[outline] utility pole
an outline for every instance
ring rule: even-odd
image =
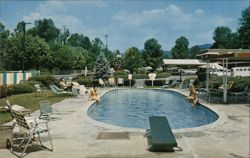
[[[108,51],[108,34],[105,34],[106,47],[106,54]]]
[[[26,24],[32,24],[30,23],[22,22],[23,28],[23,45],[22,43],[23,48],[22,61],[22,71],[24,74],[24,62],[26,49],[25,46],[25,42],[26,28]]]

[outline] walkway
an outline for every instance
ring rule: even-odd
[[[129,134],[129,139],[97,139],[99,132],[108,132],[115,131],[109,129],[97,126],[88,121],[87,117],[83,115],[84,111],[92,104],[92,101],[88,101],[88,96],[79,96],[66,99],[59,103],[52,105],[61,111],[70,111],[70,113],[66,115],[62,115],[62,119],[49,122],[53,140],[54,148],[53,152],[43,150],[30,153],[24,158],[42,158],[46,157],[51,158],[129,158],[192,158],[209,158],[214,157],[223,158],[225,157],[230,158],[249,158],[249,105],[210,105],[219,111],[224,113],[226,117],[222,121],[220,125],[212,126],[206,130],[198,130],[194,131],[190,130],[180,131],[174,131],[178,145],[184,150],[171,153],[153,153],[147,151],[147,140],[144,135],[144,133],[133,132]],[[9,150],[4,149],[0,151],[1,158],[16,158]],[[38,111],[33,114],[37,116],[39,113]],[[103,90],[102,94],[106,92]]]

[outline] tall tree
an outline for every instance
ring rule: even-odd
[[[172,57],[175,59],[184,59],[188,58],[188,50],[189,42],[187,38],[183,36],[182,36],[176,40],[175,45],[172,49],[171,51],[172,53]]]
[[[3,54],[6,48],[6,44],[9,36],[10,35],[9,30],[5,29],[5,27],[0,21],[0,69],[2,69],[3,65]]]
[[[65,46],[60,46],[58,50],[57,48],[57,51],[54,51],[53,55],[54,63],[55,67],[59,68],[61,70],[70,70],[74,68],[76,64],[76,57],[77,59],[76,54],[74,49],[75,48],[67,45],[63,45]]]
[[[10,70],[21,70],[22,66],[23,61],[24,62],[25,70],[34,69],[39,69],[42,67],[46,67],[47,63],[52,62],[50,61],[49,61],[51,53],[48,44],[38,37],[27,36],[26,38],[25,47],[26,47],[25,52],[21,52],[23,51],[23,46],[22,40],[24,39],[20,36],[14,36],[16,37],[11,37],[7,42],[6,47],[8,47],[4,53],[3,56],[6,68]]]
[[[215,42],[212,47],[213,48],[230,48],[231,46],[230,47],[232,37],[232,33],[231,29],[225,26],[219,26],[221,27],[217,27],[214,31],[213,38]]]
[[[53,20],[51,19],[45,19],[41,20],[36,20],[35,23],[35,27],[32,28],[27,31],[30,34],[34,36],[39,36],[39,37],[44,39],[47,42],[54,42],[55,40],[58,36],[60,32],[60,31],[54,24]]]
[[[125,53],[124,62],[124,67],[127,69],[132,73],[135,71],[137,71],[139,67],[141,67],[143,65],[143,61],[142,56],[138,48],[134,47],[130,47],[132,48],[128,48]]]
[[[163,61],[162,62],[163,56],[163,49],[162,51],[161,46],[156,39],[152,38],[150,39],[148,39],[144,44],[143,56],[146,66],[151,66],[153,69],[154,71],[157,67],[161,66]]]
[[[68,44],[72,46],[78,46],[83,48],[87,50],[90,50],[91,46],[91,43],[89,37],[85,36],[82,34],[75,33],[71,35],[68,40]]]
[[[250,6],[249,6],[244,10],[242,12],[242,18],[240,20],[240,27],[238,31],[239,33],[239,37],[241,45],[241,48],[250,49]]]

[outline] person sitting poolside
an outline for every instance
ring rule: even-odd
[[[189,96],[187,98],[188,101],[191,102],[193,107],[196,106],[199,101],[195,88],[195,87],[193,84],[191,87]]]
[[[93,85],[93,87],[90,91],[89,98],[92,100],[96,101],[98,104],[100,102],[100,98],[98,96],[97,89],[95,85]]]
[[[65,81],[62,77],[60,80],[60,84],[59,82],[61,88],[64,90],[71,90],[72,86],[72,84],[68,85],[66,85]]]

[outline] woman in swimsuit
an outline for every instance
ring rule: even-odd
[[[188,101],[192,102],[193,106],[192,104],[193,108],[199,101],[198,96],[197,98],[197,93],[195,89],[195,87],[193,84],[190,90],[190,95],[187,97]]]
[[[90,98],[92,100],[97,101],[98,104],[100,102],[100,98],[98,96],[97,89],[95,85],[93,85],[93,87],[90,91],[89,99]]]

